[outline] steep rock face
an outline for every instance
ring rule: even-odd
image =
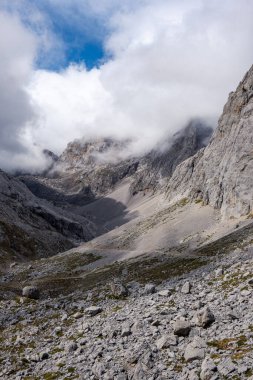
[[[167,194],[170,199],[174,199],[185,196],[195,199],[203,200],[204,203],[220,209],[225,217],[246,215],[252,212],[253,204],[253,195],[252,191],[253,185],[253,76],[253,65],[235,91],[231,93],[225,106],[217,128],[208,146],[178,166],[168,184]]]
[[[130,178],[131,182],[130,192],[133,195],[141,191],[153,191],[159,188],[166,183],[165,178],[170,177],[178,164],[195,153],[204,146],[207,139],[211,135],[212,129],[197,121],[192,121],[188,126],[173,136],[164,141],[150,152],[142,157],[134,157],[123,159],[124,153],[128,148],[128,141],[117,141],[110,139],[103,139],[84,143],[80,141],[76,141],[69,144],[66,149],[56,162],[52,170],[50,175],[44,175],[36,177],[30,176],[24,176],[20,178],[36,196],[52,201],[58,206],[68,203],[69,204],[82,206],[95,200],[96,197],[100,197],[110,193],[119,182],[126,178]]]
[[[165,141],[163,150],[158,147],[154,149],[140,160],[139,168],[135,176],[133,184],[131,186],[132,193],[134,194],[140,191],[151,190],[156,189],[165,184],[165,182],[172,174],[178,165],[183,161],[193,155],[203,147],[205,146],[213,130],[200,121],[194,120],[189,123],[186,128],[177,133],[171,138],[167,142]]]
[[[92,202],[96,196],[103,196],[112,190],[117,183],[126,177],[133,175],[137,169],[139,162],[135,158],[123,160],[121,156],[122,149],[126,147],[127,142],[116,141],[108,138],[89,142],[76,141],[69,143],[66,149],[59,158],[53,168],[50,174],[36,178],[32,177],[23,177],[22,179],[30,189],[35,194],[49,200],[54,200],[55,195],[51,194],[45,194],[45,189],[40,188],[42,184],[55,190],[58,193],[57,198],[61,197],[63,202],[65,201],[76,204],[83,204]],[[67,195],[68,199],[59,195],[61,194]]]
[[[0,258],[2,263],[10,260],[27,258],[32,259],[40,257],[53,255],[60,251],[68,249],[74,246],[74,241],[89,240],[93,237],[93,226],[88,219],[70,213],[58,208],[47,202],[35,197],[22,182],[5,173],[0,170]]]

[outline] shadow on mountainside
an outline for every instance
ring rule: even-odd
[[[126,205],[119,201],[109,197],[96,198],[89,186],[84,187],[82,191],[76,194],[66,194],[48,186],[31,177],[25,177],[27,176],[19,178],[36,197],[48,201],[57,207],[64,209],[65,212],[68,211],[86,218],[92,222],[96,226],[96,231],[94,231],[94,238],[128,222],[139,215],[137,212],[129,213]]]
[[[98,230],[98,236],[120,226],[139,216],[139,212],[129,212],[128,207],[121,202],[109,197],[105,197],[100,199],[85,206],[75,211],[89,219],[97,226]]]

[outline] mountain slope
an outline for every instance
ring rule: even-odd
[[[0,247],[1,263],[12,260],[34,259],[43,256],[51,256],[62,250],[68,249],[74,246],[74,242],[81,241],[86,241],[92,238],[94,226],[87,218],[75,215],[58,208],[47,202],[35,197],[22,182],[5,173],[0,170]]]
[[[122,158],[128,149],[129,141],[118,141],[110,139],[104,139],[88,142],[76,141],[68,144],[66,149],[55,163],[52,169],[47,175],[37,176],[24,176],[20,178],[36,196],[52,201],[58,205],[69,203],[73,205],[83,205],[92,202],[97,198],[109,194],[123,179],[130,178],[131,182],[131,193],[134,195],[141,191],[153,191],[159,188],[166,183],[168,177],[170,177],[178,164],[187,158],[193,155],[201,148],[205,146],[207,139],[211,136],[212,129],[199,121],[191,121],[187,127],[183,129],[172,137],[167,138],[146,155],[138,157]]]
[[[178,166],[168,184],[167,193],[169,199],[174,200],[183,196],[193,199],[203,200],[203,202],[221,210],[222,214],[226,217],[248,215],[252,212],[253,206],[253,199],[252,195],[253,179],[252,175],[253,169],[253,65],[235,91],[231,93],[225,106],[217,128],[208,146]]]

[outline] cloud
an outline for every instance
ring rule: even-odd
[[[32,147],[34,158],[34,149],[47,148],[59,153],[63,150],[68,142],[76,138],[87,139],[101,137],[132,138],[135,142],[132,149],[136,154],[152,147],[166,134],[172,134],[184,126],[190,119],[198,117],[215,123],[221,112],[229,92],[234,89],[253,61],[253,26],[251,18],[253,7],[253,3],[246,0],[225,0],[221,3],[217,0],[210,2],[202,0],[167,0],[127,2],[127,6],[119,7],[119,1],[73,1],[71,8],[68,1],[62,0],[60,11],[71,19],[74,5],[80,12],[80,18],[75,18],[75,22],[81,22],[85,11],[103,22],[107,31],[104,45],[110,59],[97,68],[88,71],[85,66],[72,64],[64,70],[57,72],[36,69],[29,73],[29,78],[22,78],[21,82],[25,85],[29,100],[29,106],[34,114],[21,130],[14,128],[22,137],[27,147]],[[47,3],[57,5],[57,1],[47,0]],[[20,118],[13,112],[12,117]],[[36,53],[31,49],[31,55]],[[4,67],[1,72],[6,72]]]
[[[1,12],[0,17],[1,32],[0,35],[0,49],[1,53],[0,66],[0,81],[1,85],[0,98],[0,156],[1,163],[4,167],[12,160],[13,153],[26,154],[25,148],[20,140],[23,130],[27,121],[32,119],[34,115],[32,107],[30,105],[30,99],[25,90],[25,86],[30,82],[32,72],[32,68],[36,47],[36,40],[31,34],[24,29],[18,18],[10,16],[8,14]]]

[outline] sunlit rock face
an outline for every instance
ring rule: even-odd
[[[183,195],[187,196],[193,199],[203,200],[204,203],[220,209],[225,217],[246,215],[252,212],[253,205],[252,196],[253,178],[252,176],[253,168],[253,67],[252,66],[238,87],[235,92],[231,93],[219,121],[218,127],[215,131],[208,146],[178,166],[168,184],[167,194],[170,199],[178,198]]]

